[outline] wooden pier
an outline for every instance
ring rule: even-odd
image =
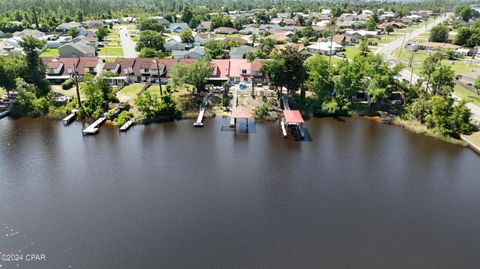
[[[13,109],[14,103],[15,103],[15,99],[10,99],[9,102],[10,102],[7,108],[8,109],[0,113],[0,119],[4,118],[4,117],[8,116]]]
[[[106,120],[106,117],[104,116],[102,116],[89,126],[85,129],[82,132],[83,135],[94,135],[98,133],[99,131],[99,126],[103,124]]]
[[[194,127],[203,127],[203,119],[206,109],[208,105],[208,99],[212,94],[213,92],[211,91],[205,95],[200,105],[200,109],[199,114],[195,123],[194,122]]]
[[[77,110],[75,109],[73,109],[69,115],[65,117],[62,121],[65,126],[68,125],[74,121],[77,115]]]
[[[122,132],[126,132],[134,123],[134,119],[131,119],[129,120],[119,128],[119,131]]]
[[[236,88],[235,88],[233,96],[233,99],[231,100],[232,112],[233,114],[233,112],[236,108],[238,104],[238,92]],[[230,119],[230,128],[235,128],[236,124],[236,119],[232,116]]]
[[[286,138],[288,136],[286,124],[284,119],[282,119],[280,123],[282,131],[283,137]]]

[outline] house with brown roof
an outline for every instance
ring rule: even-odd
[[[332,39],[333,41],[334,42],[343,46],[348,46],[352,45],[352,36],[348,36],[340,34],[335,34]]]
[[[133,75],[133,66],[135,62],[136,58],[118,58],[113,62],[108,62],[103,66],[103,70],[110,72],[114,74],[114,76],[108,76],[107,78],[111,84],[115,85],[126,84],[131,83],[132,81],[130,76]]]
[[[62,83],[71,77],[75,68],[79,77],[83,77],[87,73],[94,75],[96,75],[101,68],[102,64],[101,60],[97,57],[91,57],[69,58],[64,58],[42,57],[41,59],[43,63],[46,67],[46,79],[54,83]]]
[[[197,32],[206,32],[211,31],[212,23],[209,21],[202,21],[197,27],[197,29],[196,27]]]
[[[233,34],[237,32],[238,31],[234,28],[228,27],[220,27],[218,28],[217,28],[213,31],[217,34]]]
[[[294,19],[284,19],[283,22],[283,24],[289,26],[293,26],[297,24],[296,20]]]

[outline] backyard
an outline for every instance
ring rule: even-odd
[[[47,49],[40,54],[40,57],[57,57],[59,56],[59,52],[58,49],[49,48]]]

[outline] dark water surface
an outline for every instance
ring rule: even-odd
[[[0,253],[46,253],[46,262],[0,262],[3,268],[20,268],[51,269],[62,268],[109,269],[138,268],[450,268],[480,268],[480,157],[471,151],[397,128],[359,119],[348,119],[344,122],[331,119],[312,119],[305,123],[314,141],[301,143],[281,138],[278,123],[257,123],[256,132],[250,135],[219,131],[225,119],[207,119],[204,128],[193,128],[191,120],[148,126],[134,126],[127,134],[120,134],[113,126],[103,126],[96,137],[81,137],[81,122],[65,127],[59,122],[38,119],[0,120]]]

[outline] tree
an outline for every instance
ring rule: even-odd
[[[287,88],[290,95],[294,96],[294,94],[300,87],[304,82],[307,77],[307,72],[304,65],[304,58],[302,54],[296,49],[288,45],[272,62],[265,64],[267,65],[263,69],[269,77],[269,79],[274,81],[274,85],[279,86],[283,86]],[[301,96],[305,96],[303,90]]]
[[[182,42],[185,43],[192,44],[194,40],[193,35],[190,29],[184,29],[179,33]]]
[[[85,95],[86,99],[83,103],[83,108],[79,112],[81,117],[90,117],[94,118],[99,117],[104,110],[108,107],[108,103],[112,101],[116,101],[116,97],[113,92],[113,88],[111,84],[103,77],[99,77],[93,78],[93,75],[87,74],[84,78],[84,83],[82,83],[81,89]]]
[[[392,25],[386,25],[385,29],[385,33],[386,31],[388,35],[392,32],[394,32],[394,29]]]
[[[213,39],[204,43],[204,45],[206,52],[211,58],[216,59],[222,58],[222,57],[224,53],[222,46],[222,43],[218,40],[213,40]]]
[[[49,82],[45,79],[46,73],[46,69],[39,57],[39,50],[43,48],[45,44],[45,41],[38,40],[30,36],[26,36],[20,43],[20,45],[23,49],[25,53],[25,65],[21,73],[23,78],[24,78],[25,82],[33,84],[35,87],[35,91],[37,97],[46,96],[50,91],[50,86]]]
[[[258,12],[254,14],[254,15],[256,19],[257,24],[265,24],[270,22],[270,17],[266,12],[262,11],[263,12]]]
[[[20,76],[24,63],[23,59],[20,55],[16,54],[12,54],[7,57],[0,56],[0,88],[5,88],[8,92],[15,89],[17,85],[16,78]]]
[[[446,42],[448,38],[448,36],[449,30],[447,26],[443,25],[438,25],[433,27],[432,27],[429,38],[429,41],[434,42]]]
[[[71,28],[69,29],[68,30],[68,35],[69,35],[73,38],[77,37],[78,36],[80,31],[76,28]]]
[[[332,95],[334,87],[333,82],[330,75],[330,70],[328,67],[328,62],[322,57],[318,55],[310,57],[306,60],[305,64],[308,75],[308,79],[306,82],[307,87],[310,91],[314,93],[317,105],[316,110],[320,109],[323,102],[330,99]]]
[[[159,56],[159,54],[155,49],[151,48],[144,48],[140,51],[139,56],[139,57],[146,58],[154,58]]]
[[[154,19],[141,18],[139,24],[139,30],[142,31],[150,30],[153,31],[160,32],[164,30],[164,26]]]
[[[205,88],[206,82],[206,78],[210,76],[213,70],[210,62],[203,60],[199,60],[193,64],[189,65],[182,63],[176,63],[173,68],[170,75],[172,86],[177,87],[183,84],[187,84],[191,85],[195,87],[197,93],[203,91]]]
[[[475,81],[474,86],[474,87],[476,90],[478,96],[480,93],[479,94],[480,86],[480,76],[478,76]]]
[[[189,7],[185,7],[182,12],[181,17],[182,18],[180,18],[182,22],[189,23],[193,16],[192,12]]]
[[[141,51],[144,48],[149,48],[153,49],[157,51],[164,50],[164,39],[160,33],[155,32],[151,30],[141,31],[139,41],[137,42],[136,49],[137,51]]]
[[[479,12],[473,9],[468,5],[464,4],[457,7],[455,11],[455,15],[459,17],[463,20],[467,22],[472,18],[479,17]]]
[[[375,17],[370,17],[365,24],[365,28],[366,26],[367,30],[372,31],[376,30],[377,24],[377,23],[374,18]]]
[[[145,91],[145,92],[137,94],[137,98],[135,100],[135,104],[138,108],[138,109],[146,119],[152,119],[156,118],[159,114],[160,108],[160,99],[158,95],[158,94],[150,92],[151,91]]]
[[[273,39],[267,38],[265,38],[260,40],[260,43],[257,48],[256,53],[257,58],[264,59],[269,58],[269,56],[273,49],[275,45],[275,41]]]
[[[96,35],[99,41],[104,41],[104,39],[110,32],[111,31],[107,28],[109,27],[104,26],[97,30]]]
[[[160,96],[158,94],[147,91],[137,94],[137,98],[135,99],[135,103],[138,109],[147,120],[173,119],[173,118],[177,117],[180,112],[176,106],[177,104],[174,98],[168,93],[166,93]]]
[[[454,83],[454,73],[449,66],[442,65],[441,63],[442,55],[440,51],[436,53],[428,56],[425,60],[422,65],[421,73],[423,77],[423,80],[427,82],[427,91],[432,95],[437,95],[446,96],[453,91]]]

